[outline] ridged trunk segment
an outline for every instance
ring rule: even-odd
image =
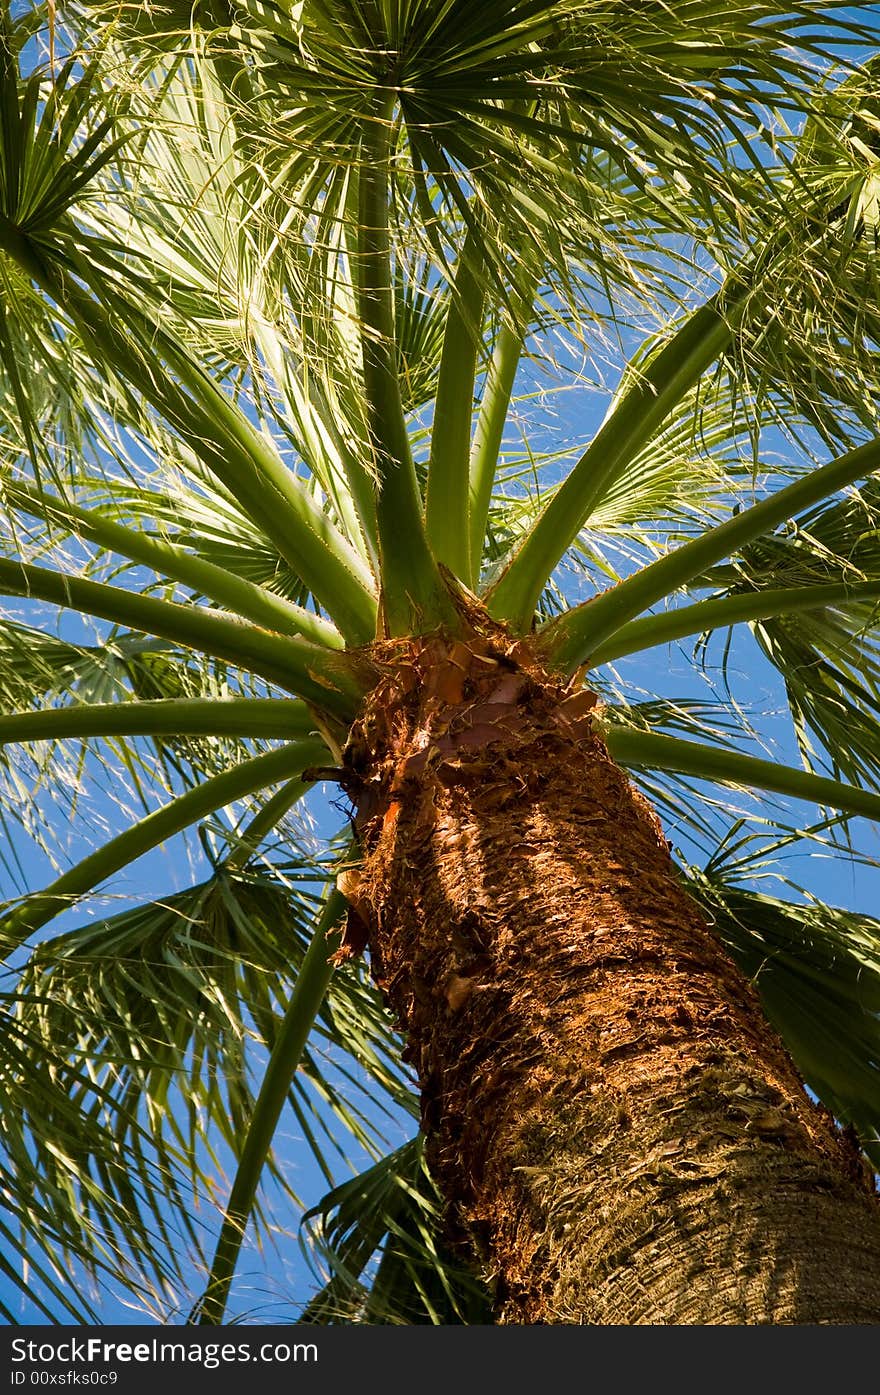
[[[591,695],[560,687],[534,662],[527,645],[485,630],[468,641],[435,639],[379,645],[373,655],[383,675],[348,743],[346,788],[357,806],[365,861],[344,887],[352,903],[347,952],[368,943],[373,969],[399,1022],[419,1078],[431,1169],[447,1197],[452,1235],[473,1245],[496,1288],[501,1323],[678,1324],[877,1323],[880,1319],[880,1208],[857,1149],[811,1099],[751,987],[717,942],[676,876],[658,820],[591,730]]]

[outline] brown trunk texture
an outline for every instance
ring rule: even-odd
[[[657,817],[611,759],[592,726],[590,693],[561,686],[536,664],[528,645],[486,629],[467,641],[438,637],[376,646],[381,679],[345,750],[346,787],[357,808],[365,861],[342,885],[352,904],[344,954],[368,945],[372,967],[402,1030],[421,1085],[423,1122],[432,1171],[447,1198],[451,1235],[472,1247],[496,1288],[498,1321],[510,1324],[821,1324],[880,1322],[880,1205],[858,1150],[823,1108],[814,1104],[750,984],[724,952],[678,879]]]

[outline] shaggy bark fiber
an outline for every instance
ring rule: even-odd
[[[720,947],[677,879],[658,819],[612,760],[591,726],[592,695],[559,686],[536,664],[528,645],[491,630],[469,640],[436,638],[378,645],[373,656],[383,675],[345,750],[346,788],[357,808],[365,861],[344,880],[352,908],[343,954],[368,946],[373,970],[397,1018],[419,1078],[431,1168],[448,1200],[452,1235],[475,1248],[496,1288],[498,1319],[509,1324],[736,1324],[875,1323],[880,1321],[880,1208],[858,1151],[823,1109],[814,1105],[750,985]]]

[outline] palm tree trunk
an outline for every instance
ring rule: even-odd
[[[419,1078],[431,1169],[448,1199],[451,1233],[475,1248],[496,1289],[498,1319],[504,1323],[650,1324],[873,1323],[880,1321],[880,1207],[856,1146],[810,1097],[750,985],[725,954],[677,878],[658,820],[591,730],[591,695],[560,687],[535,663],[528,646],[484,625],[467,640],[388,641],[374,656],[384,674],[346,748],[347,790],[357,805],[365,862],[344,886],[352,902],[347,952],[368,942],[373,970],[399,1022]]]

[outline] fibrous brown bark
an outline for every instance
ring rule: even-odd
[[[590,693],[561,687],[536,664],[527,645],[485,628],[468,640],[435,638],[376,646],[381,679],[348,743],[346,786],[357,807],[365,861],[345,888],[352,902],[347,951],[368,943],[373,969],[400,1024],[419,1078],[430,1166],[448,1200],[451,1230],[476,1248],[496,1288],[500,1322],[613,1324],[872,1323],[880,1321],[880,1208],[857,1148],[810,1097],[750,985],[723,951],[677,877],[658,821],[592,730]]]

